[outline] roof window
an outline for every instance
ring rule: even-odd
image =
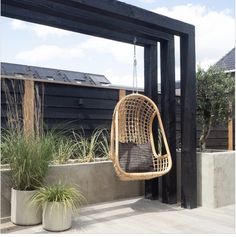
[[[47,76],[47,78],[46,76],[47,80],[54,81],[55,79],[51,76]]]
[[[14,74],[16,77],[23,78],[24,76],[24,74],[22,73],[16,73]]]

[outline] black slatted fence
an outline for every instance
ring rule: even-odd
[[[36,81],[35,86],[38,90],[43,102],[43,110],[45,129],[59,129],[57,130],[68,128],[76,130],[77,129],[83,128],[86,134],[91,134],[92,131],[97,128],[105,128],[110,129],[113,111],[115,106],[119,99],[120,90],[125,88],[113,88],[89,86],[72,85],[68,84],[48,83]],[[7,83],[10,92],[12,96],[17,95],[17,103],[20,111],[21,111],[22,101],[22,85],[23,81],[21,80],[2,80],[1,93],[1,126],[6,128],[7,106],[7,101],[5,91],[5,86],[3,86],[3,81]],[[218,149],[227,149],[228,139],[227,124],[214,126],[207,141],[207,148]],[[178,96],[176,96],[176,115],[177,121],[176,128],[177,148],[181,148],[180,139],[180,100]],[[198,140],[200,136],[200,125],[198,125],[197,136]],[[131,90],[127,90],[125,94],[130,94]],[[22,119],[22,113],[20,115]]]

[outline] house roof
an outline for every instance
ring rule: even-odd
[[[56,69],[47,68],[31,66],[15,64],[7,63],[1,63],[1,74],[6,76],[23,77],[29,77],[37,79],[66,82],[76,84],[98,85],[107,85],[111,84],[109,80],[103,75],[87,73],[71,71]]]
[[[235,73],[235,48],[234,48],[231,50],[216,63],[215,66],[216,66],[222,69],[227,72],[232,72],[234,71]]]

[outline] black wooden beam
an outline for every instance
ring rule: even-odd
[[[52,9],[56,8],[58,13],[62,14],[69,13],[64,17],[75,17],[75,19],[86,22],[87,24],[94,25],[107,29],[115,30],[117,32],[125,33],[137,36],[156,41],[161,41],[159,40],[163,39],[169,40],[170,36],[169,34],[140,25],[135,22],[134,23],[123,19],[116,18],[112,15],[108,15],[100,14],[95,11],[90,11],[82,9],[75,4],[72,7],[67,1],[61,0],[51,0],[53,3]],[[48,2],[50,0],[40,0]],[[28,1],[30,0],[23,0]]]
[[[144,94],[150,98],[157,104],[158,102],[158,91],[157,70],[157,45],[148,45],[144,47]],[[154,200],[158,199],[158,178],[157,178],[145,181],[145,198],[149,199]],[[157,121],[155,121],[153,126],[154,140],[156,146],[157,144],[157,137],[158,132]]]
[[[180,42],[181,68],[181,203],[182,207],[187,208],[193,208],[197,207],[197,180],[196,157],[196,90],[195,67],[195,36],[193,33],[188,35],[181,37]]]
[[[175,59],[174,40],[173,36],[172,39],[168,41],[163,41],[160,43],[161,47],[160,46],[161,54],[161,115],[166,135],[169,146],[172,159],[172,168],[170,172],[160,178],[160,200],[165,203],[172,204],[177,203],[177,188],[176,165],[176,112],[175,89]]]
[[[141,25],[145,26],[171,34],[181,35],[182,34],[187,34],[194,31],[194,26],[190,24],[174,19],[152,12],[123,2],[112,0],[101,0],[97,1],[93,0],[64,0],[67,4],[71,4],[76,5],[81,8],[97,12],[101,14],[106,15],[112,16],[117,19],[123,19],[130,22],[135,22]],[[59,0],[54,0],[57,1]]]
[[[108,30],[100,27],[94,26],[89,26],[86,24],[79,22],[79,23],[73,20],[63,19],[63,18],[44,13],[33,11],[16,6],[9,5],[2,2],[1,9],[2,16],[18,19],[30,22],[47,25],[49,26],[71,31],[90,35],[100,37],[117,41],[127,43],[133,44],[134,39],[134,35],[116,32],[112,30]],[[156,44],[156,42],[151,40],[136,36],[138,46],[143,46],[149,44]]]
[[[95,12],[88,11],[68,5],[68,1],[64,1],[42,0],[38,1],[36,5],[34,0],[7,0],[9,1],[3,0],[2,3],[2,15],[6,15],[4,6],[8,5],[13,7],[10,12],[8,10],[8,17],[13,17],[9,14],[17,14],[18,18],[26,20],[29,15],[30,17],[30,13],[35,12],[35,14],[41,13],[58,18],[58,22],[63,23],[65,20],[74,21],[74,24],[81,25],[87,25],[86,30],[87,34],[92,34],[97,33],[95,36],[104,37],[103,31],[108,30],[114,34],[118,33],[122,34],[126,34],[134,38],[135,37],[144,39],[152,41],[159,41],[162,39],[168,39],[170,38],[169,34],[155,30],[142,26],[122,20],[107,16],[101,15]],[[37,23],[42,23],[42,20],[45,22],[42,24],[47,24],[47,17],[41,20],[39,18],[39,22],[33,21]],[[22,10],[28,10],[29,14],[23,14]],[[84,33],[84,29],[85,28],[81,29],[81,33]],[[28,21],[32,19],[29,17]],[[95,32],[96,27],[97,27],[97,31]],[[79,27],[77,27],[78,32]],[[110,36],[111,34],[107,35]]]

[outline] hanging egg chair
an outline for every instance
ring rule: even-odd
[[[124,97],[119,101],[114,110],[111,131],[111,138],[110,157],[113,162],[116,173],[121,180],[146,180],[161,176],[169,172],[172,166],[172,162],[170,153],[162,122],[158,108],[152,100],[145,96],[137,93],[133,93]],[[162,139],[166,154],[161,154],[161,149],[157,152],[155,148],[152,130],[154,119],[157,118],[159,130],[159,135],[161,135]]]

